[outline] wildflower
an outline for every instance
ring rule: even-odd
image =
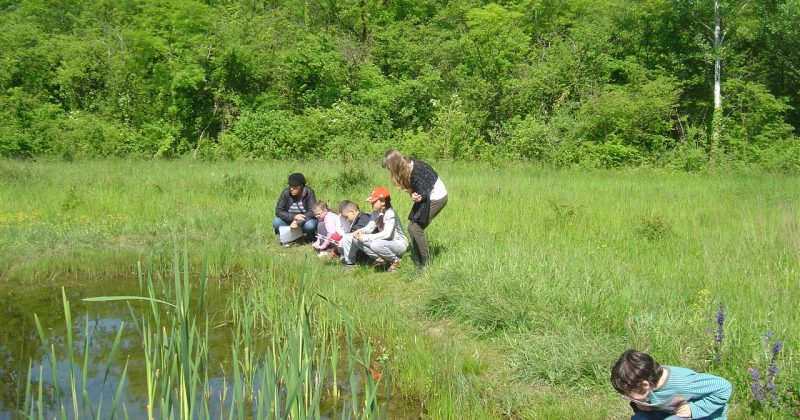
[[[774,364],[771,364],[768,370],[768,378],[770,378],[774,377],[778,373],[778,369],[777,365],[773,363]]]
[[[760,383],[760,373],[757,369],[753,368],[749,368],[748,370],[753,380],[751,385],[751,389],[754,397],[756,401],[763,403],[767,403],[767,398],[762,387]]]
[[[717,344],[721,344],[724,338],[724,330],[725,310],[723,305],[721,304],[716,314],[717,330],[715,339]]]
[[[783,346],[781,341],[776,341],[773,346],[772,351],[773,357],[775,356],[781,351],[782,347]]]

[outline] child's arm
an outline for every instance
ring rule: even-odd
[[[330,240],[331,236],[337,232],[337,229],[341,229],[341,225],[337,223],[338,215],[335,215],[331,217],[326,216],[323,221],[325,227],[326,237],[317,239],[319,243],[318,248],[323,249],[327,248],[330,244]]]
[[[357,232],[361,235],[365,235],[373,232],[378,226],[378,219],[379,215],[374,213],[369,215],[369,222],[367,222],[367,225],[360,229],[353,230],[354,233]],[[360,238],[355,238],[358,239]]]
[[[383,216],[383,230],[370,234],[362,235],[362,241],[366,242],[378,240],[383,239],[389,239],[392,235],[394,231],[395,227],[396,219],[396,213],[392,209],[388,209]]]
[[[690,409],[689,418],[702,418],[710,415],[725,407],[732,393],[732,387],[729,381],[723,378],[714,375],[703,373],[696,373],[686,378],[686,392],[694,396],[685,404]],[[679,406],[679,410],[683,407]],[[685,408],[683,412],[685,415]]]

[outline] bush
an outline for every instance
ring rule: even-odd
[[[581,165],[590,168],[616,168],[639,165],[643,161],[642,156],[636,148],[620,144],[612,143],[604,143],[598,145],[586,142],[583,146],[585,151],[581,158]]]
[[[759,151],[758,162],[761,167],[768,171],[775,172],[780,172],[790,174],[795,174],[800,173],[800,138],[796,137],[791,137],[786,140],[775,142],[768,147]]]
[[[251,158],[307,158],[316,156],[315,149],[320,143],[320,134],[318,128],[310,124],[314,120],[307,120],[290,112],[281,110],[266,110],[262,111],[245,111],[237,122],[233,130],[241,147],[241,156]]]
[[[517,118],[511,121],[506,127],[507,133],[500,145],[504,152],[510,157],[514,159],[535,160],[544,160],[553,149],[553,140],[555,140],[551,127],[533,115],[529,115],[522,119]]]
[[[480,124],[485,118],[465,110],[458,96],[454,96],[450,105],[439,110],[436,115],[430,134],[434,148],[438,157],[448,159],[476,159],[481,153],[482,149],[485,145],[485,139],[481,136]]]
[[[680,91],[675,80],[667,77],[659,77],[640,85],[636,84],[622,87],[608,86],[601,92],[584,103],[578,113],[578,118],[581,122],[581,137],[588,141],[603,143],[613,143],[630,148],[635,148],[647,155],[656,155],[666,150],[670,143],[674,117]]]
[[[695,172],[700,171],[706,168],[708,163],[708,157],[706,151],[702,148],[686,145],[684,145],[675,149],[673,155],[668,164],[669,167],[680,170],[690,172]]]
[[[400,131],[396,133],[395,140],[395,148],[402,150],[405,155],[424,160],[429,160],[435,158],[437,151],[429,133],[422,130],[417,130],[416,132],[408,131]]]

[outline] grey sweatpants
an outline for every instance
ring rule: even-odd
[[[372,259],[382,258],[389,262],[394,261],[408,249],[408,243],[404,240],[400,241],[390,240],[376,240],[365,243],[360,241],[354,241],[355,246],[360,249]]]

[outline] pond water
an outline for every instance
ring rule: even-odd
[[[58,408],[52,397],[57,386],[61,390],[63,403],[71,408],[69,394],[70,384],[65,321],[62,300],[62,285],[71,305],[73,335],[76,357],[82,357],[84,339],[88,338],[88,354],[87,391],[94,407],[102,399],[106,411],[110,408],[123,368],[127,362],[127,370],[121,402],[130,418],[146,418],[147,385],[141,338],[134,324],[128,304],[122,301],[108,302],[84,302],[83,298],[101,296],[140,296],[137,278],[104,278],[86,279],[54,276],[47,281],[34,283],[16,282],[0,277],[0,357],[0,419],[14,419],[23,402],[29,364],[33,366],[34,378],[38,378],[40,369],[46,404],[54,416]],[[230,374],[231,328],[225,324],[228,287],[222,283],[209,281],[206,303],[213,328],[209,328],[209,383],[211,390],[211,415],[218,417],[220,411],[227,410],[228,404],[218,403],[225,383],[230,387]],[[388,407],[389,418],[419,418],[420,410],[418,403],[393,398]],[[349,410],[348,385],[340,381],[339,388],[344,388],[342,397],[335,401],[327,397],[323,402],[321,411],[324,417],[338,418],[342,410]],[[49,356],[42,347],[33,314],[38,316],[44,331],[57,356],[58,379],[54,384]],[[124,325],[119,347],[110,364],[109,359],[114,340],[121,325]],[[75,360],[74,370],[78,387],[81,382],[81,360]],[[107,373],[106,366],[112,366]]]

